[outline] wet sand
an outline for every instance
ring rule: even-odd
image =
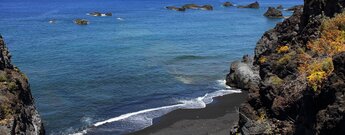
[[[240,104],[244,102],[247,96],[247,92],[243,92],[238,94],[232,94],[219,97],[215,98],[213,103],[207,105],[206,108],[200,109],[181,109],[173,111],[159,118],[155,119],[153,125],[142,130],[130,134],[132,135],[180,135],[201,135],[205,134],[220,135],[228,135],[232,126],[238,121],[238,115],[236,111]]]

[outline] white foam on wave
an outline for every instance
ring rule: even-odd
[[[218,80],[217,82],[217,86],[220,90],[214,92],[208,93],[207,93],[203,96],[188,100],[178,100],[178,104],[160,107],[142,110],[125,114],[112,118],[92,124],[92,128],[97,127],[115,122],[127,122],[131,123],[129,128],[142,129],[146,127],[151,126],[153,123],[153,119],[159,117],[172,111],[178,109],[198,109],[205,108],[207,104],[209,104],[213,102],[213,98],[216,97],[222,96],[235,93],[241,93],[241,90],[237,89],[233,89],[225,84],[226,80]],[[91,128],[89,128],[77,133],[72,134],[74,135],[82,135],[87,133]]]

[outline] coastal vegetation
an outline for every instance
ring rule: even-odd
[[[323,82],[330,76],[334,69],[332,61],[332,57],[335,55],[345,51],[345,13],[341,13],[332,18],[327,18],[323,20],[320,31],[322,35],[318,39],[308,42],[307,49],[308,53],[302,52],[301,57],[304,61],[302,62],[298,68],[301,74],[305,74],[307,78],[309,86],[315,91],[321,87]]]

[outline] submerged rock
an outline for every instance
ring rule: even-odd
[[[81,25],[88,25],[89,23],[89,21],[84,19],[77,19],[73,22],[76,24]]]
[[[0,94],[1,92],[0,99],[0,135],[12,135],[16,134],[21,135],[44,135],[45,132],[42,121],[38,113],[34,104],[34,100],[32,96],[27,77],[16,67],[11,63],[11,56],[0,34]]]
[[[167,6],[166,9],[170,10],[181,11],[185,11],[187,9],[173,6]]]
[[[224,3],[223,4],[224,7],[228,7],[235,6],[230,2],[226,2]]]
[[[255,2],[245,6],[238,6],[238,8],[260,8],[259,3],[257,1]]]
[[[279,10],[274,8],[275,7],[269,7],[267,11],[266,12],[265,14],[264,12],[264,16],[271,18],[283,18],[283,17],[282,11]]]

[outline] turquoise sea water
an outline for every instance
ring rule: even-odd
[[[12,55],[13,63],[19,67],[30,79],[31,88],[38,109],[43,119],[48,134],[63,134],[87,132],[89,134],[123,134],[152,125],[152,119],[178,108],[201,108],[212,101],[213,97],[240,91],[226,88],[223,82],[231,61],[241,58],[245,54],[252,54],[255,44],[265,31],[274,27],[277,22],[281,23],[282,19],[269,19],[262,16],[269,6],[276,6],[280,4],[287,8],[297,4],[302,4],[303,0],[260,0],[261,9],[251,9],[225,8],[220,5],[225,1],[215,0],[0,0],[0,32],[5,39]],[[187,3],[206,4],[213,4],[214,11],[189,10],[185,12],[167,11],[164,6],[180,6]],[[93,11],[112,12],[113,17],[92,17],[85,14]],[[75,18],[85,18],[91,22],[88,26],[79,26],[72,23]],[[236,5],[244,5],[254,1],[246,0],[233,0]],[[56,19],[55,25],[47,22],[52,19]],[[288,16],[292,13],[284,11],[284,15]]]

